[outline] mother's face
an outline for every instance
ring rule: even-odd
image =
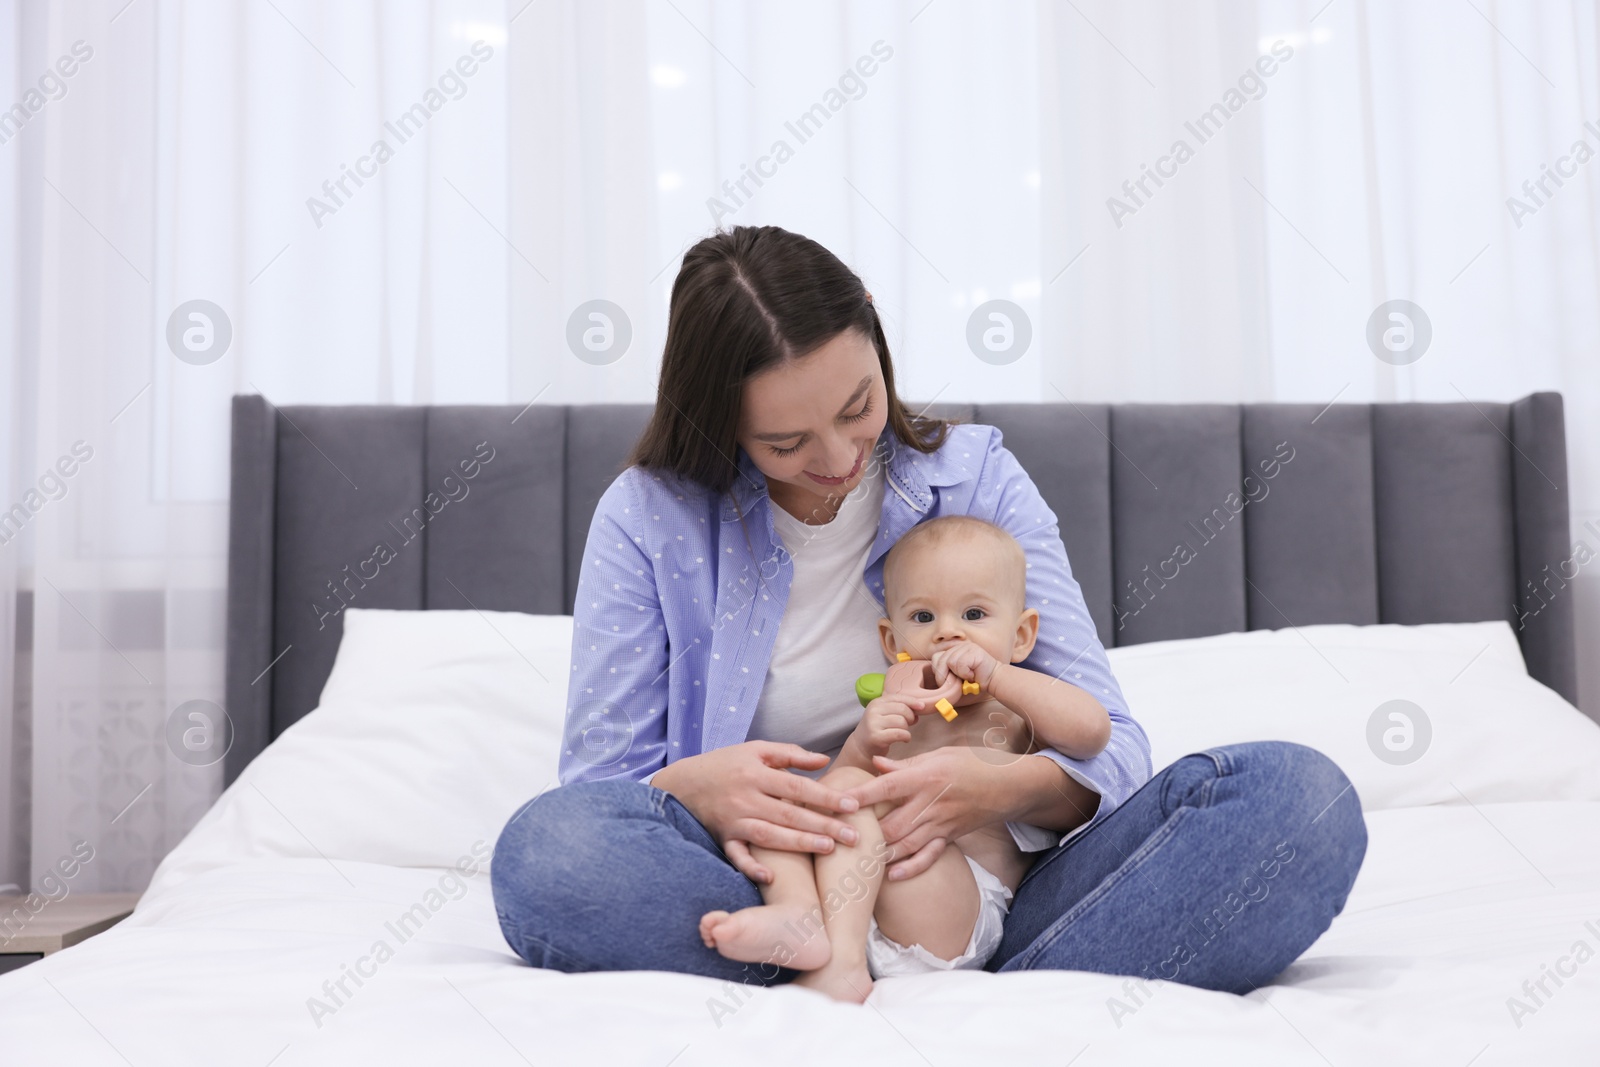
[[[837,509],[837,504],[859,481],[887,419],[887,396],[875,348],[865,335],[854,329],[843,332],[809,355],[779,365],[752,378],[744,386],[738,441],[766,477],[773,501],[806,521],[828,521]],[[812,519],[806,512],[821,507],[823,513]]]

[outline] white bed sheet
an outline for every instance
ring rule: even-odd
[[[1241,1064],[1593,1064],[1600,1020],[1600,957],[1587,960],[1518,1026],[1506,1002],[1581,942],[1600,950],[1600,803],[1564,801],[1421,807],[1369,813],[1370,851],[1345,911],[1331,930],[1274,984],[1242,998],[1156,981],[1138,1001],[1119,979],[1074,972],[998,975],[966,973],[883,980],[865,1010],[792,988],[731,992],[710,980],[656,973],[566,975],[529,969],[506,948],[496,924],[486,876],[479,875],[402,944],[386,925],[439,883],[440,870],[299,858],[254,858],[207,871],[145,900],[132,918],[87,943],[0,979],[0,1060],[6,1063],[260,1065],[359,1063],[716,1064],[848,1062],[935,1065],[989,1062],[999,1053],[1016,1062]],[[333,1013],[315,1020],[307,1002],[383,938],[396,949]],[[1111,997],[1133,1011],[1112,1013]]]
[[[571,619],[477,612],[349,612],[342,647],[320,707],[260,755],[162,864],[134,915],[111,931],[0,979],[0,1064],[273,1065],[369,1063],[600,1064],[896,1063],[1183,1064],[1597,1064],[1600,1033],[1600,729],[1528,676],[1505,623],[1417,627],[1307,627],[1116,650],[1116,669],[1157,746],[1157,766],[1184,750],[1274,735],[1314,745],[1335,756],[1357,784],[1366,810],[1370,849],[1347,906],[1328,933],[1271,985],[1246,997],[1074,972],[940,974],[880,981],[865,1008],[834,1003],[798,988],[756,990],[660,972],[566,975],[527,968],[502,941],[485,871],[453,883],[445,866],[484,848],[517,805],[554,779]],[[1417,701],[1434,720],[1434,743],[1421,760],[1396,768],[1367,751],[1366,722],[1377,702],[1397,696]],[[382,940],[392,952],[356,984],[345,975]],[[427,920],[403,942],[390,924],[420,903]],[[1547,992],[1534,1001],[1523,984],[1543,980]]]

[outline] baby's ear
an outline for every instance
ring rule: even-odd
[[[885,617],[878,620],[878,628],[880,636],[880,641],[885,655],[886,661],[892,663],[896,661],[899,650],[890,618]]]
[[[1040,615],[1036,609],[1026,608],[1018,619],[1011,662],[1020,663],[1030,655],[1036,643],[1040,621]]]

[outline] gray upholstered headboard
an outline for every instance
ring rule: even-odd
[[[1573,596],[1560,592],[1569,534],[1563,406],[1559,393],[1537,393],[1512,403],[1156,405],[1018,404],[936,406],[936,414],[997,426],[1058,517],[1072,567],[1106,646],[1294,624],[1508,620],[1517,631],[1532,675],[1576,703]],[[648,405],[532,406],[272,406],[258,394],[234,397],[226,694],[236,736],[225,763],[229,781],[282,730],[316,706],[343,629],[339,605],[412,609],[468,608],[569,614],[590,515],[650,413]]]

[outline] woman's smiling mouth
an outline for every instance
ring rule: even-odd
[[[848,474],[841,477],[829,478],[823,477],[808,471],[804,472],[810,478],[819,484],[832,486],[843,484],[855,476],[861,467],[866,449],[864,444],[858,448],[858,453],[854,465]]]

